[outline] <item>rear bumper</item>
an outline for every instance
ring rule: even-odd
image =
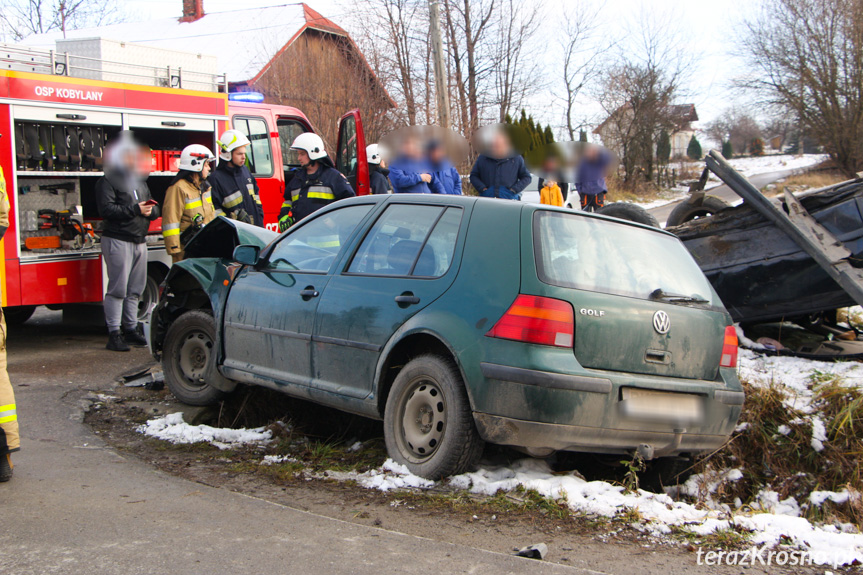
[[[685,453],[692,454],[717,449],[727,440],[738,420],[744,400],[733,370],[721,370],[722,380],[716,382],[651,377],[619,372],[585,371],[581,374],[570,374],[509,366],[484,362],[479,365],[485,381],[484,394],[476,394],[474,418],[481,436],[488,442],[524,448],[535,454],[555,450],[606,453],[626,453],[639,449],[658,457]],[[631,410],[632,389],[697,397],[699,404],[687,418],[661,408],[638,412]]]
[[[714,450],[722,446],[727,439],[727,435],[709,435],[682,431],[678,433],[672,432],[640,431],[588,427],[527,421],[481,413],[474,413],[474,418],[480,435],[489,443],[525,448],[539,452],[546,450],[609,453],[629,453],[646,444],[652,447],[657,456],[670,456],[684,453],[693,454]]]

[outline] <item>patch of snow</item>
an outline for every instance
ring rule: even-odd
[[[859,498],[859,493],[850,493],[847,489],[843,489],[841,492],[825,491],[813,491],[808,498],[809,503],[815,506],[821,506],[824,502],[828,500],[840,505],[846,503],[850,500],[855,500]]]
[[[756,496],[757,505],[763,510],[778,515],[787,515],[795,517],[800,517],[800,507],[795,498],[789,497],[780,501],[778,493],[768,488],[764,488]]]
[[[791,433],[791,428],[787,425],[783,424],[779,426],[778,425],[777,432],[783,436],[787,436]]]
[[[276,465],[282,463],[292,463],[299,461],[295,458],[290,456],[282,455],[266,455],[259,465]]]
[[[385,492],[393,489],[406,488],[428,488],[434,485],[433,481],[413,475],[406,467],[388,458],[383,465],[379,468],[357,476],[357,480],[359,484],[367,488],[380,490]]]
[[[739,423],[735,428],[734,432],[736,433],[740,433],[750,428],[750,423],[746,422],[742,423]]]
[[[347,452],[351,453],[360,451],[363,447],[363,443],[359,441],[354,442],[351,446],[347,448]]]
[[[183,421],[183,413],[173,413],[162,417],[152,419],[136,428],[137,432],[176,444],[188,444],[206,442],[211,444],[220,449],[228,449],[248,445],[264,445],[270,442],[272,438],[272,432],[263,427],[252,429],[238,429],[216,428],[205,425],[191,425]]]
[[[824,449],[824,443],[827,439],[826,429],[824,423],[821,418],[816,416],[811,419],[812,433],[811,446],[815,451],[820,452]]]

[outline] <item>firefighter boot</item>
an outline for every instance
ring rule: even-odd
[[[123,340],[129,345],[136,347],[147,347],[147,341],[144,336],[142,327],[139,325],[133,329],[123,329]]]
[[[8,453],[0,456],[0,482],[5,482],[9,481],[12,477],[13,473],[13,467],[11,463],[11,457]]]
[[[121,352],[130,351],[130,347],[126,344],[120,331],[118,330],[116,331],[111,331],[109,334],[109,340],[106,346],[108,350]]]

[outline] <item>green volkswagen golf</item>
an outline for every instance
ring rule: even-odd
[[[153,354],[162,361],[167,385],[179,400],[196,406],[216,403],[240,384],[263,386],[340,410],[383,420],[388,454],[419,476],[435,479],[469,470],[477,464],[486,442],[510,446],[539,457],[562,451],[641,455],[645,460],[671,460],[715,449],[725,442],[737,423],[745,396],[736,375],[737,338],[729,315],[689,253],[675,237],[657,229],[597,215],[511,201],[456,196],[392,195],[359,197],[332,204],[280,235],[221,217],[208,225],[185,247],[188,259],[172,266],[152,318],[150,333]]]

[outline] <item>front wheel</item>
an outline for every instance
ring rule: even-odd
[[[200,406],[213,405],[228,394],[207,383],[207,375],[214,369],[215,353],[215,323],[211,314],[205,311],[193,310],[185,313],[176,319],[169,328],[165,338],[162,361],[166,384],[175,397],[186,404]]]
[[[384,431],[387,450],[392,459],[406,466],[412,474],[434,480],[472,470],[479,461],[484,445],[476,429],[464,384],[458,369],[453,361],[436,355],[423,355],[411,360],[398,374],[387,399],[384,418]]]

